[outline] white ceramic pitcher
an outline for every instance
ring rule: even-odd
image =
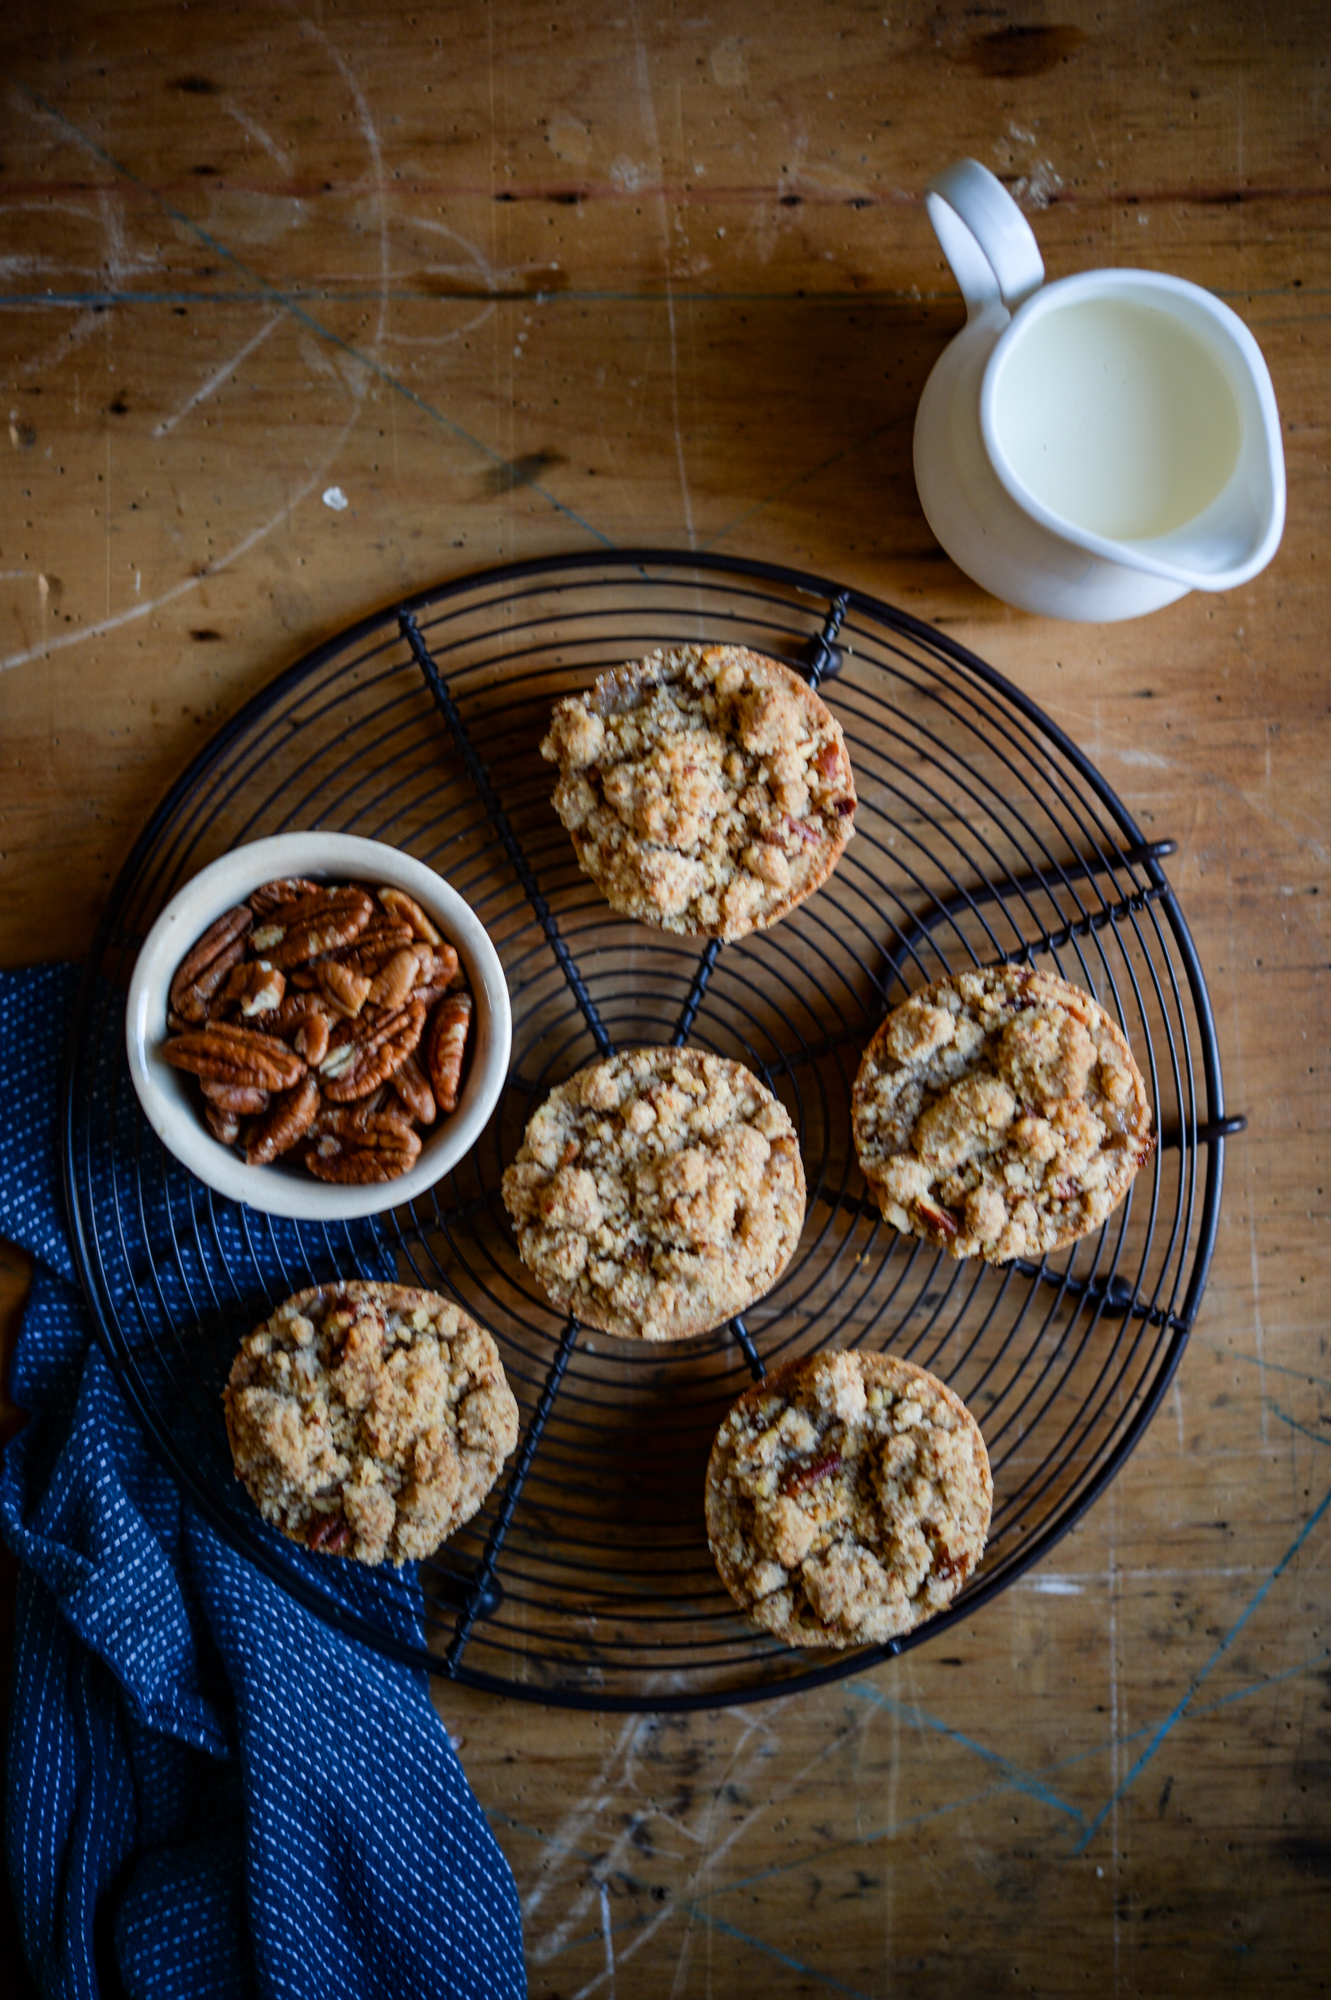
[[[976,161],[963,159],[946,168],[925,190],[929,216],[968,307],[967,324],[940,356],[920,398],[914,436],[914,467],[921,504],[934,534],[960,568],[995,596],[1020,608],[1070,620],[1113,621],[1155,610],[1194,589],[1220,591],[1249,580],[1270,562],[1280,541],[1285,514],[1285,471],[1278,413],[1268,370],[1256,341],[1238,316],[1209,292],[1184,280],[1147,271],[1101,269],[1046,285],[1035,235],[999,181]]]

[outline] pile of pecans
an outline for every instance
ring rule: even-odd
[[[208,1130],[255,1166],[286,1156],[327,1182],[362,1184],[390,1180],[409,1170],[421,1152],[422,1132],[456,1107],[473,1006],[455,950],[412,897],[399,889],[286,878],[267,883],[216,921],[179,966],[170,987],[165,1061],[198,1077]]]

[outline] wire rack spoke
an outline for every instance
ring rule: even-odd
[[[691,1033],[722,947],[721,939],[712,938],[704,949],[693,975],[685,1002],[671,1038],[672,1046],[683,1046]]]
[[[476,751],[451,693],[421,637],[419,628],[410,610],[399,612],[399,624],[435,701],[448,726],[473,785],[505,853],[515,871],[547,941],[582,1012],[600,1054],[609,1055],[614,1051],[590,994],[511,827],[506,812]]]
[[[760,563],[650,549],[522,562],[446,585],[364,620],[284,671],[200,754],[148,825],[110,896],[75,1011],[65,1107],[66,1178],[81,1277],[109,1360],[156,1446],[222,1533],[311,1608],[368,1644],[479,1689],[588,1708],[708,1707],[820,1683],[948,1631],[1047,1552],[1111,1481],[1165,1393],[1201,1303],[1218,1223],[1225,1144],[1245,1123],[1226,1109],[1206,981],[1164,866],[1175,843],[1147,839],[1084,755],[1012,685],[945,635],[842,584]],[[513,1000],[514,1053],[505,1094],[473,1153],[430,1197],[354,1228],[277,1223],[212,1198],[168,1159],[138,1113],[125,1068],[119,995],[139,940],[180,882],[238,842],[317,823],[402,845],[452,881],[496,940]],[[726,945],[652,931],[616,916],[582,874],[549,805],[550,776],[537,751],[554,700],[657,645],[734,642],[789,662],[821,691],[843,727],[857,778],[856,838],[823,888],[774,928]],[[1124,1028],[1148,1081],[1159,1143],[1127,1199],[1094,1236],[1044,1261],[963,1265],[887,1226],[856,1163],[848,1105],[862,1050],[889,1005],[944,973],[1003,962],[1047,965],[1094,993]],[[982,1570],[945,1614],[904,1640],[827,1659],[786,1650],[741,1618],[721,1586],[706,1544],[701,1491],[715,1428],[738,1393],[785,1359],[832,1346],[894,1351],[939,1372],[975,1409],[990,1448],[997,1499]],[[797,1127],[809,1195],[798,1253],[773,1292],[709,1335],[664,1344],[618,1341],[556,1314],[519,1259],[499,1187],[536,1102],[593,1056],[648,1042],[701,1047],[743,1062],[779,1094]],[[238,1339],[273,1303],[304,1285],[383,1269],[450,1294],[494,1333],[523,1415],[516,1456],[484,1508],[409,1582],[349,1598],[316,1556],[274,1550],[233,1477],[218,1398]]]
[[[808,641],[800,656],[799,663],[811,688],[817,689],[821,682],[840,672],[843,664],[843,655],[835,644],[849,606],[849,592],[840,589],[834,595],[826,618],[820,631]]]
[[[472,1578],[466,1604],[445,1658],[448,1673],[455,1676],[477,1615],[489,1597],[496,1576],[498,1560],[561,1385],[578,1336],[578,1321],[570,1316],[548,1372],[537,1406],[522,1438],[515,1465],[506,1482],[498,1514],[488,1534],[482,1558]]]

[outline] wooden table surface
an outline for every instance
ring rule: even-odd
[[[6,428],[0,426],[0,965],[78,957],[135,833],[172,778],[243,699],[321,638],[403,593],[513,557],[645,542],[765,558],[839,577],[935,622],[1015,680],[1082,746],[1150,834],[1180,844],[1168,866],[1210,982],[1229,1104],[1250,1126],[1231,1144],[1212,1279],[1180,1371],[1136,1456],[1055,1554],[953,1634],[826,1691],[686,1717],[574,1715],[446,1689],[439,1704],[519,1882],[535,1996],[1324,1991],[1323,1914],[1331,1871],[1331,1363],[1327,1333],[1327,581],[1328,17],[1316,0],[962,5],[922,0],[654,0],[461,0],[450,6],[322,0],[243,6],[12,0],[0,25],[0,303]],[[940,554],[916,501],[909,444],[921,383],[963,314],[920,198],[929,175],[963,153],[992,167],[1032,219],[1051,276],[1114,263],[1171,271],[1212,288],[1243,316],[1266,352],[1282,416],[1291,505],[1282,549],[1255,582],[1123,625],[1077,627],[1004,609]],[[0,1250],[0,1294],[11,1329],[26,1280],[24,1259]]]

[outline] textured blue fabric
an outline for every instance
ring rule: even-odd
[[[239,2000],[239,1995],[506,1999],[526,1993],[515,1885],[431,1703],[426,1677],[348,1640],[300,1605],[218,1535],[152,1455],[93,1336],[75,1274],[60,1192],[56,1104],[61,1052],[77,977],[71,967],[0,975],[0,1034],[17,1078],[0,1138],[0,1234],[38,1259],[12,1377],[12,1398],[32,1416],[0,1465],[0,1528],[22,1562],[10,1735],[6,1837],[10,1874],[28,1956],[43,1994],[69,2000],[126,1994],[138,2000]],[[352,1607],[420,1640],[420,1596],[411,1571],[382,1575],[338,1562],[334,1586]],[[313,1560],[273,1534],[273,1555],[292,1566]],[[358,1274],[375,1275],[372,1249],[363,1245]]]

